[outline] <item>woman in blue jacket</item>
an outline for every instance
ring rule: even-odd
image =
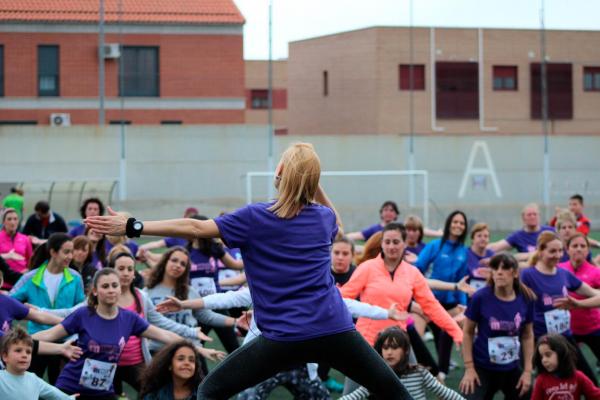
[[[461,211],[455,210],[447,218],[445,224],[442,238],[431,242],[420,253],[415,264],[421,271],[425,275],[432,279],[455,283],[455,291],[433,291],[436,298],[448,312],[453,316],[458,314],[463,310],[458,306],[466,304],[465,294],[459,291],[457,283],[468,274],[467,259],[467,249],[464,245],[468,230],[466,215]],[[439,378],[444,379],[448,372],[452,347],[452,338],[435,325],[430,323],[431,328],[434,334],[438,357],[440,373]]]
[[[37,248],[31,260],[31,270],[25,274],[21,278],[15,285],[10,293],[12,297],[24,303],[29,303],[39,308],[51,309],[64,308],[69,308],[83,301],[85,297],[82,280],[77,272],[68,268],[73,256],[73,245],[71,237],[65,233],[53,233],[46,243]],[[47,367],[49,383],[54,384],[60,372],[60,356],[41,356],[34,359],[31,365],[30,370],[40,377],[44,377],[44,373]],[[42,325],[30,320],[28,328],[30,335],[51,327],[47,325]]]

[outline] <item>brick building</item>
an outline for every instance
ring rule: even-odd
[[[105,0],[105,43],[104,50],[106,123],[159,124],[243,123],[245,118],[245,97],[243,47],[243,17],[232,0]],[[51,124],[51,115],[59,114],[74,124],[99,124],[99,0],[94,0],[0,0],[0,124]]]
[[[245,65],[246,105],[246,123],[251,124],[268,124],[268,61],[260,60],[246,60]],[[281,134],[287,134],[287,120],[288,116],[287,103],[287,60],[278,60],[272,62],[272,91],[273,113],[272,118],[274,131],[276,135]]]
[[[417,28],[411,29],[396,27],[373,27],[293,42],[289,45],[288,76],[288,126],[290,134],[409,134],[412,128],[416,134],[478,134],[482,133],[515,134],[534,134],[542,132],[540,84],[540,30],[436,28]],[[565,31],[551,30],[546,32],[546,49],[549,114],[549,130],[551,134],[600,134],[600,120],[600,31]]]

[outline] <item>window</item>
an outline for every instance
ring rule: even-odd
[[[5,95],[4,94],[4,48],[1,44],[0,47],[0,97]]]
[[[553,119],[573,119],[573,101],[572,78],[572,64],[566,63],[547,63],[546,66],[548,105],[548,118]],[[530,67],[531,69],[531,119],[542,119],[541,72],[541,63],[532,63]]]
[[[110,120],[109,123],[109,125],[131,125],[131,121],[129,120]]]
[[[475,62],[438,62],[436,65],[436,117],[442,119],[477,119],[479,115],[478,74],[478,64]]]
[[[323,71],[323,96],[326,97],[328,96],[328,91],[329,93],[328,86],[328,71],[324,70],[326,71]]]
[[[421,65],[401,64],[399,67],[399,86],[400,90],[425,90],[425,66]],[[412,82],[411,79],[411,73],[412,75]]]
[[[161,125],[182,125],[182,121],[180,120],[163,120],[162,122],[161,120]]]
[[[119,78],[119,96],[144,97],[159,97],[159,78],[158,47],[140,47],[124,46],[122,54]]]
[[[506,91],[516,91],[518,88],[517,73],[518,71],[517,66],[493,66],[493,89],[499,91],[505,90]]]
[[[269,109],[269,94],[268,90],[258,89],[252,89],[251,92],[251,109]]]
[[[584,67],[584,91],[600,91],[600,67]]]
[[[42,45],[38,47],[38,96],[42,97],[45,96],[59,96],[59,47],[54,45]]]

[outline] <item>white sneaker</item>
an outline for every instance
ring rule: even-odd
[[[423,340],[427,342],[427,341],[431,341],[434,340],[434,336],[431,332],[427,331],[423,336]]]

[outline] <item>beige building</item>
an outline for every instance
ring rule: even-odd
[[[290,134],[409,134],[412,130],[417,134],[541,134],[541,36],[538,30],[433,28],[407,28],[391,27],[373,27],[294,42],[289,44],[288,79],[288,126]],[[600,31],[546,31],[546,47],[549,117],[548,131],[552,134],[600,134]],[[246,80],[248,88],[248,63]]]
[[[245,60],[245,67],[246,102],[245,121],[249,124],[268,124],[268,61],[260,60]],[[272,92],[273,100],[273,125],[275,134],[287,134],[287,84],[287,60],[277,61],[272,61],[272,82],[273,88]]]

